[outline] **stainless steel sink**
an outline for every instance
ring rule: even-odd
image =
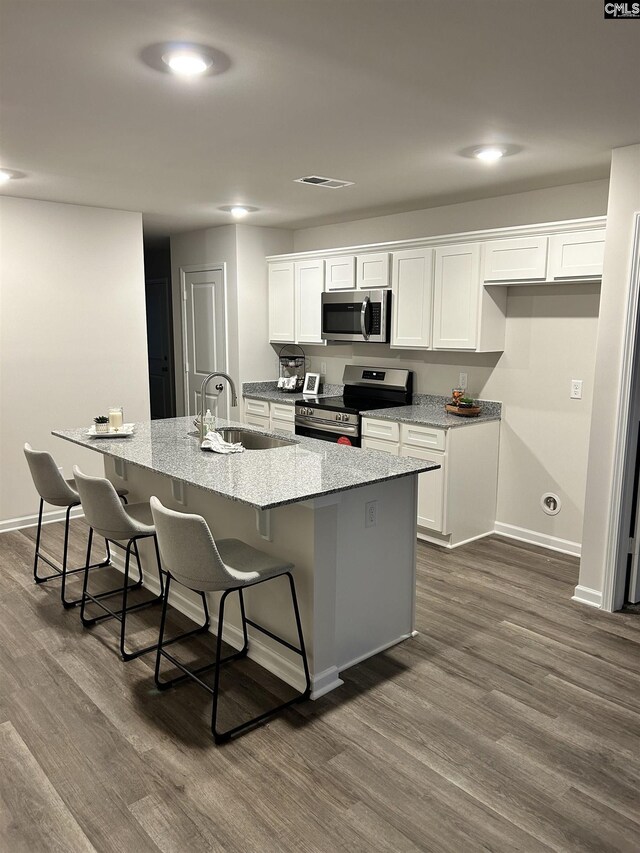
[[[273,449],[297,444],[298,442],[292,440],[270,436],[243,429],[227,427],[217,430],[224,440],[230,443],[241,443],[246,450],[260,450]]]

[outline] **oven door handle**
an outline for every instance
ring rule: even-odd
[[[365,341],[368,341],[370,336],[369,332],[367,330],[366,315],[370,304],[370,300],[369,296],[365,296],[362,302],[360,318],[361,328],[362,335]]]
[[[343,424],[335,424],[319,421],[319,420],[302,416],[296,416],[295,421],[295,425],[305,427],[312,428],[318,431],[355,436],[358,437],[358,427],[353,425]]]

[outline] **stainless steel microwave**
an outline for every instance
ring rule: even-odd
[[[321,334],[323,339],[329,341],[364,341],[385,343],[389,341],[391,290],[378,289],[380,290],[354,290],[326,292],[322,293],[322,323]]]

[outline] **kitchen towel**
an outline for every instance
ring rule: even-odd
[[[241,443],[230,443],[225,441],[219,433],[211,431],[206,434],[206,436],[201,445],[201,449],[206,449],[218,453],[227,454],[231,453],[244,452],[244,448]]]

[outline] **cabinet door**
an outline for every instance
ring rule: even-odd
[[[565,234],[552,235],[550,239],[549,258],[549,278],[553,280],[559,280],[576,278],[601,277],[603,270],[604,247],[605,233],[604,229]]]
[[[325,288],[327,291],[351,289],[355,289],[355,255],[346,256],[327,259],[325,262]]]
[[[295,262],[294,266],[296,321],[296,342],[303,343],[323,343],[321,335],[321,297],[324,287],[324,260],[310,260]]]
[[[445,532],[445,454],[412,447],[403,447],[400,454],[402,456],[428,461],[440,465],[439,469],[418,474],[418,501],[417,522],[419,526],[443,533]]]
[[[294,262],[269,263],[268,272],[269,300],[269,341],[291,343],[295,342],[294,271]]]
[[[364,436],[361,440],[361,445],[363,449],[370,449],[385,452],[393,455],[398,456],[400,452],[399,445],[397,442],[386,441]]]
[[[356,256],[356,285],[358,289],[388,288],[390,285],[390,266],[389,259],[390,257],[388,252],[374,253]]]
[[[251,414],[245,411],[245,415],[244,422],[249,425],[252,425],[265,431],[268,432],[270,431],[270,419],[267,417],[262,417]]]
[[[477,340],[478,308],[481,283],[479,279],[480,271],[480,244],[474,243],[435,248],[434,302],[433,347],[439,349],[475,349]]]
[[[271,419],[270,424],[272,432],[278,432],[290,434],[295,434],[294,414],[295,414],[293,405],[277,403],[270,403],[270,415]]]
[[[526,237],[485,242],[484,269],[483,279],[487,282],[541,280],[546,279],[548,237]]]
[[[391,346],[430,349],[432,340],[433,264],[433,249],[417,249],[392,253],[392,323]]]

